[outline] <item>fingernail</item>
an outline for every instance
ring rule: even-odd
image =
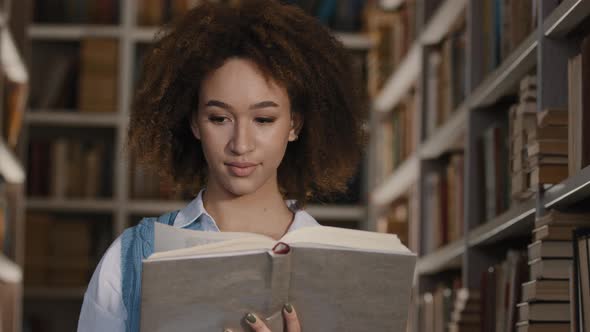
[[[249,323],[253,323],[252,324],[256,322],[256,318],[252,313],[248,313],[247,317],[246,315],[246,319]]]
[[[292,304],[286,303],[284,306],[285,310],[289,313],[291,313],[293,309],[291,305]]]

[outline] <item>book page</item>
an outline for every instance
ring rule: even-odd
[[[154,236],[155,244],[154,253],[187,248],[221,242],[234,239],[243,238],[256,238],[274,241],[273,239],[256,233],[236,232],[217,232],[201,231],[179,228],[159,223],[154,223]]]
[[[336,227],[324,226],[309,227],[301,228],[291,232],[282,237],[280,241],[293,245],[299,243],[311,247],[310,243],[314,243],[313,247],[324,247],[347,248],[373,252],[391,252],[411,254],[410,250],[404,246],[396,235],[359,230],[347,229]]]

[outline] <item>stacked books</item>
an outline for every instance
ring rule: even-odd
[[[448,332],[480,332],[481,316],[481,300],[479,291],[471,289],[461,288],[456,291],[453,307],[448,325]]]
[[[536,95],[536,76],[530,75],[523,78],[520,83],[519,103],[514,105],[510,109],[510,168],[512,176],[511,196],[514,201],[522,201],[530,199],[540,185],[550,185],[559,183],[568,177],[568,111],[563,109],[547,109],[542,112],[537,112]]]
[[[536,219],[533,234],[533,243],[528,246],[530,281],[522,283],[522,302],[517,305],[519,319],[517,326],[517,332],[536,331],[569,331],[571,317],[569,287],[573,253],[572,246],[572,238],[573,230],[577,227],[590,224],[590,214],[584,214],[566,213],[552,210],[543,217]]]
[[[419,331],[426,332],[448,331],[451,332],[468,332],[475,331],[480,332],[481,314],[481,299],[479,290],[465,288],[461,286],[460,279],[455,279],[452,286],[440,284],[433,292],[427,292],[421,295],[419,303]]]
[[[518,104],[513,105],[510,109],[510,118],[509,123],[510,129],[510,168],[512,176],[511,195],[512,199],[516,201],[521,201],[526,200],[532,197],[533,193],[530,187],[528,161],[525,148],[529,142],[529,133],[535,131],[537,126],[536,97],[536,76],[530,75],[522,79],[520,85],[520,100]]]
[[[540,185],[559,183],[568,177],[568,114],[566,109],[547,109],[537,115],[537,127],[529,133],[527,149],[527,154],[530,171],[530,182],[532,187],[536,188]]]

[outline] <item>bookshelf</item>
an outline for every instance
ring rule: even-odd
[[[368,229],[376,232],[389,212],[388,207],[406,199],[412,213],[409,218],[410,248],[419,254],[415,279],[415,305],[410,321],[412,331],[430,331],[431,326],[424,323],[423,303],[433,300],[420,298],[423,294],[435,292],[440,284],[449,285],[458,278],[462,287],[473,290],[484,289],[482,275],[489,267],[502,261],[510,250],[523,250],[531,241],[531,233],[535,226],[535,220],[551,209],[574,212],[588,212],[587,205],[590,199],[590,166],[586,166],[556,183],[536,186],[528,199],[512,200],[506,208],[491,216],[486,216],[486,203],[481,201],[486,186],[481,174],[482,134],[499,124],[507,124],[510,105],[518,103],[522,79],[534,74],[536,87],[536,116],[546,109],[568,109],[568,61],[580,51],[581,42],[589,33],[587,23],[590,19],[590,3],[586,1],[535,1],[531,21],[535,26],[524,35],[522,30],[517,43],[500,50],[502,54],[495,65],[486,64],[486,5],[489,1],[423,0],[418,2],[416,17],[417,33],[410,50],[373,100],[370,125],[372,135],[369,157],[369,174]],[[465,31],[464,98],[458,101],[446,119],[428,134],[427,128],[430,106],[432,102],[429,69],[432,50],[445,43],[460,15],[464,15]],[[443,172],[448,154],[460,150],[463,156],[464,180],[460,196],[463,201],[460,236],[432,246],[432,233],[441,232],[432,216],[431,179],[431,173]],[[383,114],[397,112],[400,104],[409,93],[415,93],[417,101],[414,115],[416,126],[412,134],[419,139],[412,153],[386,174],[382,174],[383,164],[389,165],[388,154],[381,151],[391,149],[392,141],[384,141]],[[406,1],[381,0],[381,7],[388,10],[403,10]]]
[[[23,188],[25,180],[25,173],[22,162],[17,155],[18,148],[21,143],[22,116],[29,82],[28,72],[24,64],[24,59],[20,36],[24,23],[20,13],[25,4],[21,3],[14,4],[9,1],[0,1],[0,63],[1,71],[0,88],[2,92],[0,99],[0,315],[2,319],[0,323],[0,331],[20,331],[22,326],[23,264],[23,234],[24,230],[23,215]]]
[[[132,162],[127,154],[125,143],[129,118],[129,112],[136,75],[136,70],[142,49],[154,40],[157,31],[156,27],[137,25],[138,1],[124,0],[117,2],[119,15],[113,23],[89,24],[82,22],[34,22],[27,28],[32,50],[56,48],[73,57],[80,53],[86,40],[96,38],[113,40],[117,46],[116,102],[113,112],[88,112],[81,110],[73,100],[50,102],[45,105],[31,104],[24,118],[27,130],[26,145],[43,144],[50,144],[60,137],[69,140],[90,139],[90,132],[104,138],[109,169],[108,176],[103,176],[103,182],[108,183],[109,190],[103,195],[89,195],[85,197],[63,193],[56,195],[52,193],[51,183],[44,194],[28,195],[24,205],[28,215],[46,214],[59,217],[74,217],[80,220],[86,219],[92,224],[106,224],[110,230],[110,242],[125,229],[135,224],[143,216],[155,216],[184,207],[189,200],[176,197],[168,199],[152,197],[134,198]],[[70,330],[77,321],[78,313],[75,306],[81,304],[86,283],[82,286],[68,286],[32,285],[25,288],[24,293],[26,318],[32,321],[39,319],[53,322],[49,325],[52,330]],[[366,209],[363,202],[353,203],[309,204],[306,210],[320,222],[334,226],[362,228],[362,223],[366,218]],[[362,54],[373,45],[373,41],[363,33],[337,32],[337,36],[349,50]],[[41,312],[48,302],[57,310],[66,310],[68,325],[56,325],[55,319],[48,319],[46,313]],[[22,153],[26,163],[31,164],[32,154],[24,149]],[[43,59],[46,54],[39,53]]]

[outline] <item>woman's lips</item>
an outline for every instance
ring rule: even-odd
[[[228,167],[231,173],[236,176],[241,177],[245,177],[250,175],[255,169],[257,165],[254,165],[245,167],[241,167],[230,164],[227,164]]]

